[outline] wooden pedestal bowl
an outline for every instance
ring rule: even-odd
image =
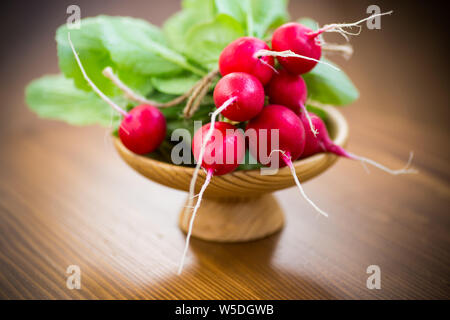
[[[192,236],[205,240],[221,242],[240,242],[249,241],[265,237],[276,232],[282,228],[284,221],[284,215],[276,199],[271,192],[296,185],[288,167],[284,167],[274,175],[260,175],[260,170],[236,171],[227,175],[213,177],[210,184],[206,190],[202,203],[197,214],[193,230]],[[137,155],[125,148],[118,138],[114,138],[114,144],[118,152],[124,161],[135,170],[149,179],[166,186],[183,191],[188,191],[194,169],[190,167],[178,166],[146,157]],[[337,157],[331,154],[321,153],[293,163],[300,182],[304,182],[320,174],[336,162]],[[344,146],[348,138],[348,125],[342,114],[333,107],[327,107],[328,118],[327,123],[330,136],[337,145]],[[192,209],[184,207],[181,211],[179,218],[179,226],[186,233]],[[206,174],[201,169],[196,186],[196,193],[198,193],[205,180]]]

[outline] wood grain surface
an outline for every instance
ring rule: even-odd
[[[179,212],[187,194],[151,182],[135,172],[119,158],[104,128],[79,128],[52,121],[39,119],[26,109],[23,100],[23,87],[32,79],[46,73],[57,72],[56,52],[53,38],[56,27],[64,22],[66,2],[43,1],[33,9],[20,1],[10,7],[2,22],[16,28],[13,38],[6,27],[1,28],[7,48],[1,50],[1,68],[3,75],[0,85],[2,100],[0,125],[0,298],[7,299],[415,299],[450,298],[450,257],[449,114],[448,60],[441,42],[449,36],[441,25],[444,18],[426,8],[398,2],[379,2],[383,9],[393,9],[396,14],[383,20],[382,30],[364,32],[352,40],[356,53],[349,62],[336,58],[360,89],[361,98],[343,111],[350,125],[349,151],[376,159],[392,167],[402,167],[411,149],[415,151],[414,165],[420,172],[416,175],[394,177],[373,169],[368,175],[358,162],[342,159],[321,175],[305,183],[305,190],[316,203],[331,215],[328,219],[318,216],[292,188],[274,193],[286,214],[285,227],[278,233],[262,240],[240,244],[219,244],[193,239],[182,276],[175,275],[184,244],[184,235],[177,225]],[[79,1],[84,16],[102,13],[128,15],[145,18],[159,24],[179,7],[176,1]],[[323,23],[355,20],[364,14],[369,1],[291,1],[291,17],[313,16]],[[81,290],[69,290],[66,286],[66,270],[69,265],[78,265],[81,270]],[[368,265],[378,265],[381,270],[381,290],[369,290],[366,286]],[[418,50],[413,44],[419,37],[428,50]],[[431,27],[424,29],[410,21],[420,21]]]

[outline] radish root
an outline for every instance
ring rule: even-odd
[[[269,157],[271,156],[273,152],[280,152],[282,156],[282,158],[285,163],[289,168],[296,184],[301,193],[304,198],[315,210],[321,214],[326,217],[328,217],[328,214],[322,210],[308,197],[304,191],[298,178],[293,164],[291,158],[289,154],[281,150],[272,150],[271,155],[270,153]]]
[[[315,137],[316,137],[319,132],[318,131],[314,126],[312,122],[311,118],[307,110],[305,105],[302,103],[300,103],[301,111],[305,115],[307,119],[311,130]]]
[[[323,42],[322,43],[322,50],[324,50],[324,53],[332,53],[330,54],[336,53],[342,55],[343,59],[349,60],[353,54],[353,47],[349,44],[340,45],[338,44],[330,44]]]
[[[254,55],[254,57],[259,59],[261,57],[265,56],[282,57],[289,58],[287,57],[299,58],[314,61],[318,63],[324,64],[338,71],[340,71],[340,69],[333,65],[324,61],[297,54],[290,50],[280,51],[281,52],[266,50],[267,49],[262,49],[257,51]]]
[[[414,156],[414,154],[411,150],[409,157],[409,158],[406,164],[403,168],[396,170],[391,169],[371,159],[353,154],[352,153],[348,153],[348,157],[352,159],[360,161],[364,164],[369,164],[375,167],[392,175],[410,174],[414,174],[419,172],[415,169],[411,169],[410,167]],[[367,167],[366,168],[368,171]]]
[[[198,160],[195,168],[193,174],[190,185],[188,198],[188,202],[186,206],[188,208],[193,207],[193,202],[195,190],[196,180],[197,182],[198,173],[200,169],[202,164],[207,142],[211,139],[214,131],[215,122],[218,115],[236,100],[236,97],[232,97],[223,103],[221,107],[214,111],[211,117],[210,127],[204,139],[202,136],[202,145],[200,151]]]
[[[204,193],[211,180],[213,173],[211,169],[207,174],[205,181],[200,191],[197,202],[194,208],[189,224],[188,232],[187,234],[185,246],[183,252],[178,271],[178,275],[180,275],[182,271],[184,264],[185,259],[189,245],[191,235],[196,214],[200,206],[202,199]]]
[[[309,33],[308,36],[315,37],[325,32],[336,32],[340,34],[349,42],[349,36],[359,35],[362,31],[362,27],[360,24],[364,22],[383,15],[389,15],[393,13],[393,11],[389,11],[384,13],[374,14],[368,17],[353,23],[332,24],[328,24],[324,26],[318,30],[314,32]],[[358,32],[351,32],[344,29],[353,27],[358,27]]]
[[[90,86],[100,97],[103,100],[107,103],[114,109],[125,117],[129,114],[122,108],[115,103],[100,90],[92,81],[88,76],[81,62],[72,42],[70,36],[70,32],[68,32],[68,41],[75,57],[77,63],[83,75],[83,76]]]

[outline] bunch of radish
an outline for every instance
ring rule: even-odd
[[[400,170],[392,170],[370,159],[350,153],[332,142],[322,119],[306,110],[307,86],[301,75],[310,71],[319,63],[328,64],[320,60],[322,51],[320,34],[334,30],[346,37],[349,33],[344,28],[355,26],[378,15],[373,15],[354,24],[337,24],[327,25],[315,31],[299,23],[287,23],[274,30],[271,41],[271,48],[263,40],[253,37],[242,37],[230,43],[221,53],[218,63],[221,76],[214,89],[213,97],[216,110],[212,113],[210,123],[205,124],[194,135],[192,142],[192,151],[196,164],[190,186],[188,208],[193,207],[185,247],[179,269],[181,273],[189,243],[196,213],[201,204],[203,195],[212,178],[232,172],[242,163],[247,148],[254,158],[263,165],[289,168],[295,182],[303,197],[322,215],[328,216],[326,212],[317,207],[306,195],[296,174],[293,161],[323,152],[329,152],[347,158],[373,165],[391,174],[400,174],[413,172],[408,166]],[[166,137],[166,121],[157,104],[140,97],[134,93],[110,73],[106,74],[125,94],[141,104],[129,111],[120,107],[100,91],[87,75],[72,43],[69,36],[69,41],[76,60],[87,82],[98,95],[123,116],[118,132],[120,140],[131,151],[138,154],[145,154],[155,151]],[[193,206],[196,181],[201,167],[206,171],[206,179],[199,193],[195,206]],[[274,145],[270,131],[277,131],[277,140]],[[253,132],[256,139],[245,139]],[[238,128],[237,123],[246,128],[245,132]]]

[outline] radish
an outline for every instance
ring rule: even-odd
[[[264,88],[259,80],[252,75],[241,72],[235,72],[227,75],[220,79],[215,88],[213,96],[216,107],[220,109],[220,113],[227,118],[234,121],[246,121],[251,119],[257,115],[263,108],[265,100]],[[225,108],[223,107],[226,102],[232,100]]]
[[[194,171],[190,189],[188,208],[192,207],[192,202],[194,190],[199,168],[203,167],[207,173],[205,181],[201,189],[190,220],[186,242],[181,261],[178,270],[178,274],[181,274],[188,248],[190,239],[192,232],[195,216],[201,203],[203,195],[213,175],[216,176],[227,174],[235,170],[242,161],[245,155],[245,141],[243,133],[231,124],[224,122],[217,122],[214,121],[201,127],[195,134],[192,143],[192,148],[194,156],[197,161],[197,165]]]
[[[211,152],[209,145],[215,129],[222,133],[228,129],[236,129],[233,125],[223,122],[216,123],[216,118],[220,114],[234,121],[247,121],[259,114],[264,106],[265,96],[264,89],[260,81],[256,77],[246,73],[240,72],[234,72],[224,76],[217,84],[214,90],[214,101],[217,108],[211,116],[211,122],[196,132],[193,139],[193,152],[197,162],[191,181],[190,185],[187,208],[192,207],[196,182],[201,165],[207,172],[207,178],[201,190],[190,222],[186,245],[178,272],[181,273],[190,237],[193,221],[201,201],[203,193],[213,174],[220,175],[233,171],[239,164],[244,156],[243,149],[245,145],[242,134],[237,136],[230,136],[226,135],[219,142],[223,140],[222,147],[217,150],[213,151],[217,156],[224,156],[225,145],[231,143],[233,148],[239,147],[234,156],[234,161],[223,161],[219,163],[215,161],[203,163],[203,159],[205,152]],[[202,143],[197,142],[202,138],[205,131],[207,131],[206,135]],[[241,136],[243,141],[239,142]]]
[[[317,63],[323,63],[336,69],[337,68],[321,60],[322,50],[321,46],[323,41],[319,40],[319,35],[325,32],[337,32],[344,36],[348,42],[348,35],[358,35],[361,30],[360,24],[365,21],[372,19],[376,17],[392,13],[392,11],[386,13],[374,14],[368,17],[354,23],[342,24],[329,24],[315,31],[299,23],[293,22],[284,24],[275,30],[272,37],[272,51],[265,49],[260,50],[253,55],[257,58],[269,56],[277,57],[281,65],[289,72],[295,74],[303,74],[309,72],[315,67]],[[359,32],[353,34],[343,28],[351,28],[354,27],[359,27]]]
[[[305,131],[301,120],[293,111],[286,107],[279,105],[270,105],[265,107],[259,115],[248,123],[246,129],[246,136],[252,137],[250,130],[256,132],[254,139],[249,139],[249,149],[252,155],[261,163],[268,166],[273,160],[273,153],[278,152],[278,167],[283,167],[287,165],[290,169],[292,175],[303,197],[320,213],[327,217],[328,215],[314,204],[306,195],[297,177],[292,161],[300,157],[304,150],[305,144]],[[272,131],[273,130],[278,130],[278,148],[273,146],[272,135],[267,135],[267,139],[263,139],[262,130]],[[263,163],[263,158],[269,158],[269,163]]]
[[[301,159],[322,152],[329,152],[348,159],[357,160],[374,166],[393,175],[416,173],[417,171],[413,169],[409,169],[412,159],[414,153],[410,153],[410,157],[405,167],[398,170],[392,170],[370,159],[350,153],[340,146],[333,143],[328,134],[325,124],[320,117],[310,112],[309,117],[319,132],[318,136],[314,136],[308,130],[306,133],[306,143]],[[300,117],[303,124],[306,125],[309,121],[303,113]]]
[[[119,128],[119,137],[123,144],[131,151],[137,154],[146,154],[155,151],[162,143],[166,136],[166,121],[161,111],[156,107],[149,105],[139,105],[128,112],[122,121]]]
[[[241,72],[235,72],[227,75],[220,79],[214,90],[214,100],[217,108],[211,116],[210,129],[207,134],[199,151],[199,158],[191,180],[187,207],[192,207],[194,190],[199,169],[202,164],[204,151],[207,145],[210,141],[217,116],[220,114],[234,121],[246,121],[256,116],[263,109],[264,105],[265,95],[263,86],[257,78],[249,74]]]
[[[290,50],[296,54],[311,58],[309,59],[299,59],[295,57],[289,57],[278,56],[277,58],[281,65],[290,72],[294,74],[303,74],[308,72],[314,68],[321,57],[322,49],[315,37],[307,36],[314,31],[313,30],[299,23],[292,22],[283,25],[277,29],[275,31],[272,37],[272,50],[280,52]]]
[[[233,72],[245,72],[251,74],[259,79],[263,85],[267,84],[271,78],[274,72],[274,58],[269,56],[258,59],[258,58],[253,55],[260,50],[270,50],[269,46],[262,40],[252,37],[241,37],[227,45],[219,57],[219,65],[220,73],[224,76]]]
[[[146,154],[152,152],[158,148],[166,136],[166,120],[160,110],[151,105],[139,105],[128,112],[116,104],[109,98],[100,91],[87,75],[72,42],[70,38],[70,33],[68,33],[68,40],[75,57],[77,63],[84,77],[88,83],[97,94],[114,109],[124,117],[119,128],[119,137],[123,144],[131,151],[137,154]]]
[[[297,114],[303,113],[309,121],[308,125],[304,127],[309,127],[314,135],[317,135],[317,130],[315,129],[307,111],[305,105],[307,97],[307,87],[305,82],[301,76],[288,73],[286,70],[282,69],[278,73],[274,75],[266,88],[266,92],[269,98],[270,103],[286,106]]]

